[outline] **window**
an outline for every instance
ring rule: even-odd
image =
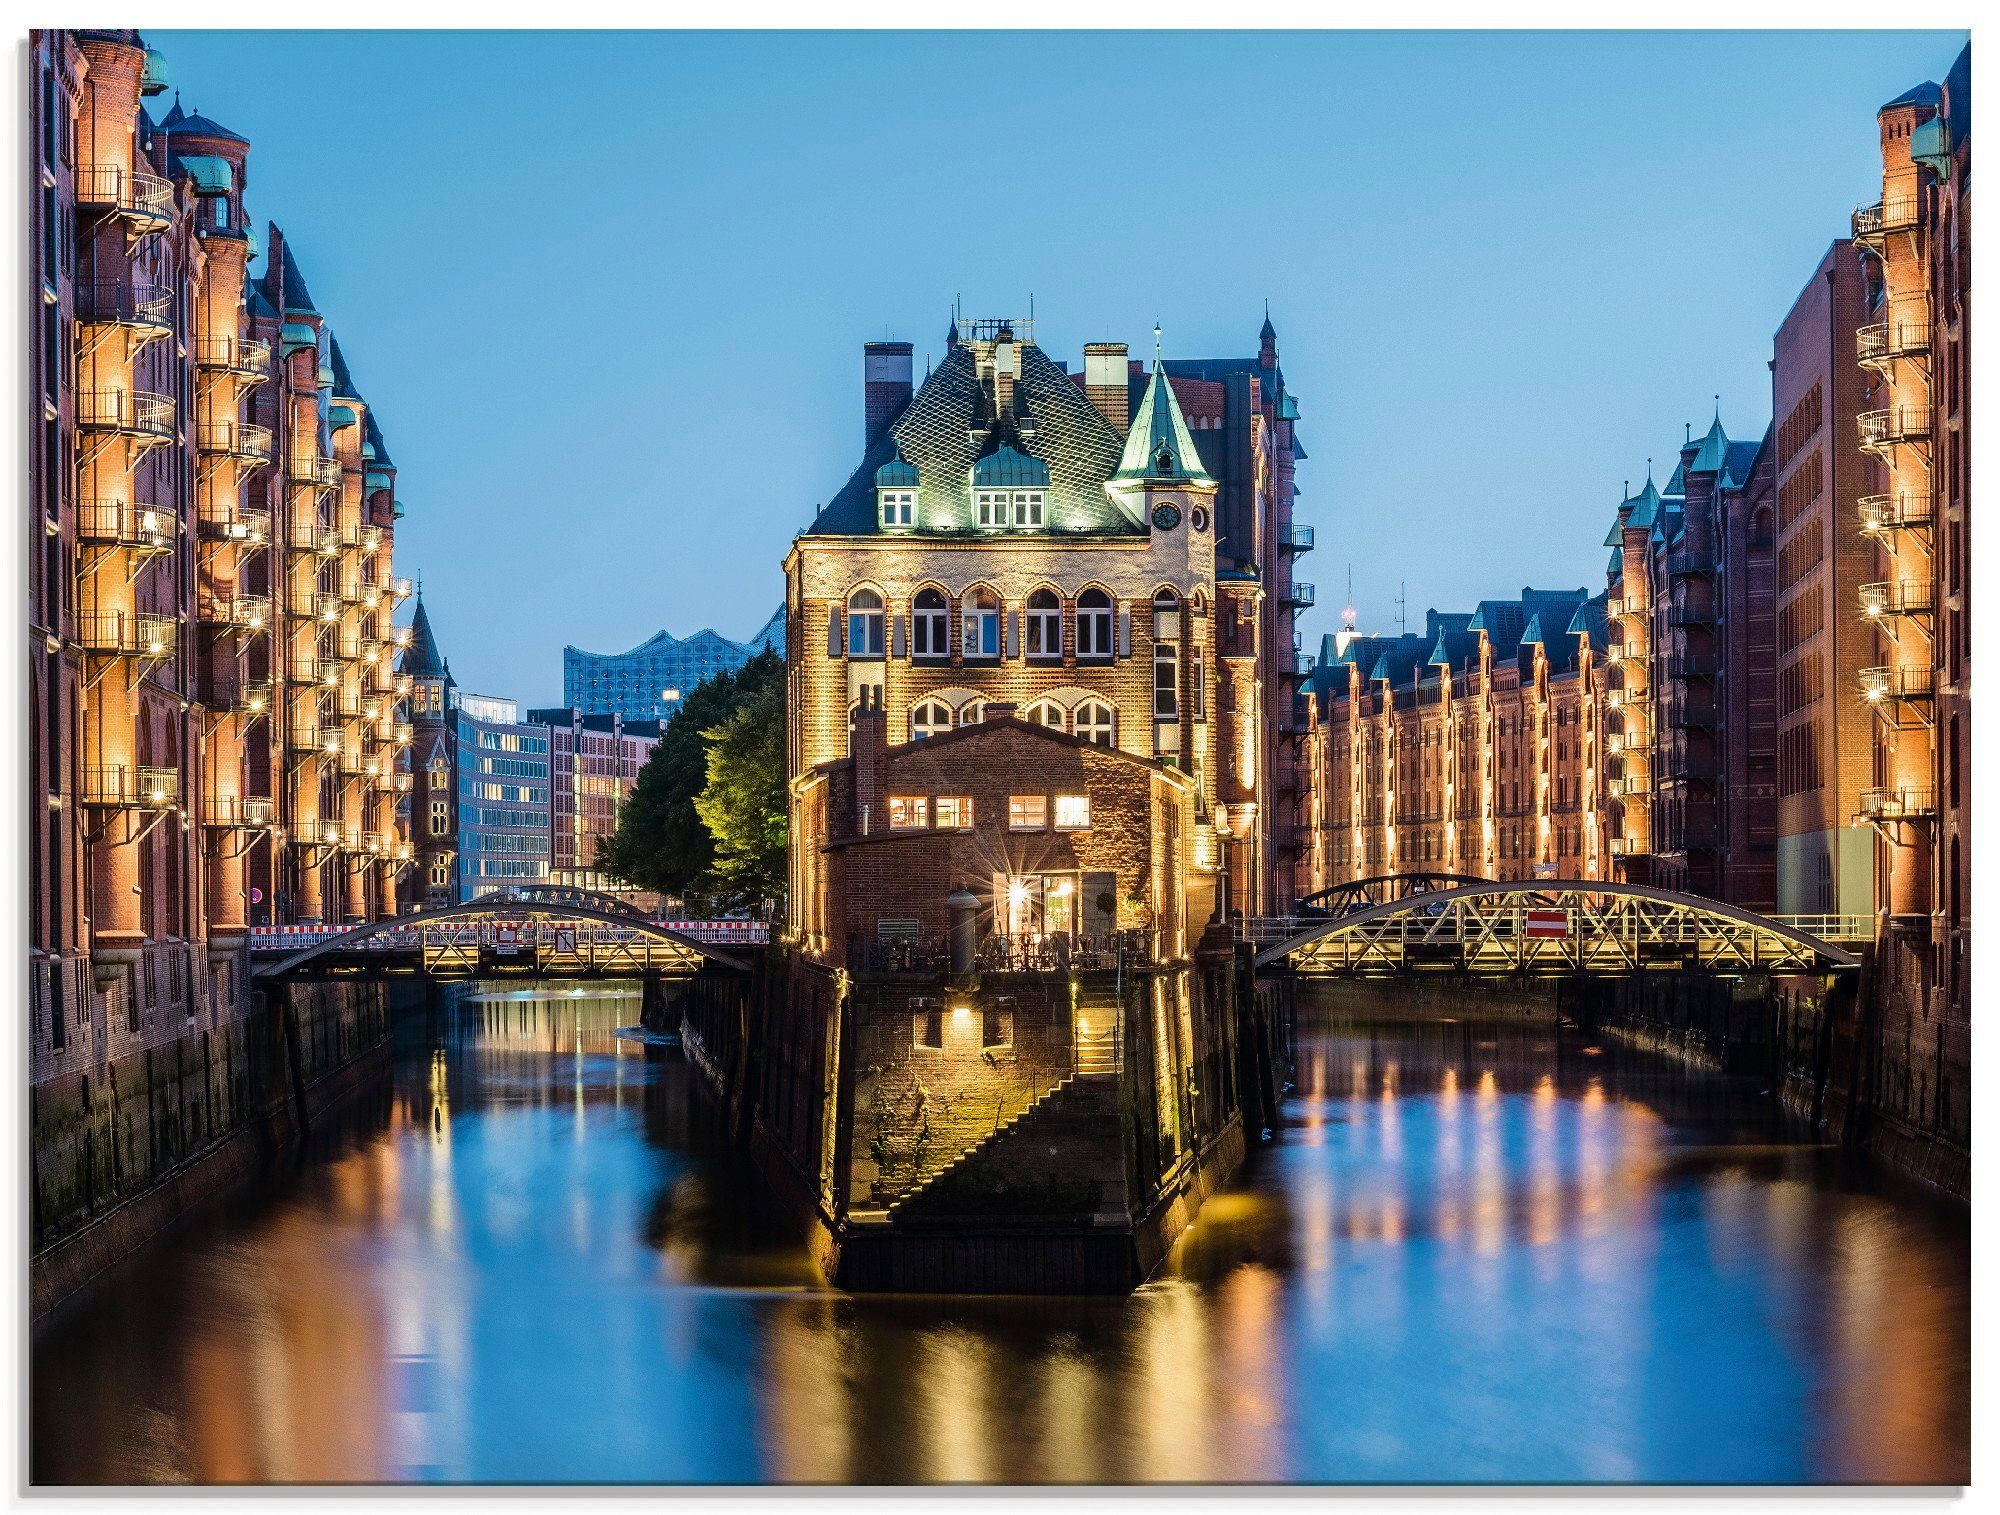
[[[863,589],[853,592],[848,602],[847,655],[853,658],[882,658],[884,644],[884,619],[882,598],[872,590]]]
[[[985,701],[975,698],[966,700],[958,709],[958,723],[962,728],[981,724],[984,718]]]
[[[1154,634],[1157,639],[1177,640],[1181,633],[1180,600],[1171,589],[1163,588],[1156,592],[1153,602],[1154,620]]]
[[[925,829],[929,826],[929,799],[919,796],[891,796],[888,801],[890,827],[891,831]]]
[[[1030,706],[1026,714],[1026,719],[1034,724],[1061,731],[1067,726],[1064,712],[1060,706],[1049,700],[1041,700]]]
[[[1052,591],[1045,588],[1032,592],[1026,603],[1025,652],[1030,659],[1059,659],[1062,654],[1062,603]]]
[[[1055,827],[1059,830],[1086,829],[1090,824],[1090,805],[1088,796],[1070,795],[1060,795],[1055,798]]]
[[[450,810],[448,798],[432,798],[430,806],[430,831],[433,836],[448,835],[450,828]]]
[[[935,825],[941,829],[969,827],[973,825],[973,799],[968,796],[940,796],[935,801]]]
[[[1179,714],[1178,686],[1178,646],[1170,642],[1156,642],[1154,652],[1154,712],[1156,719],[1173,719]]]
[[[1075,713],[1074,733],[1081,741],[1108,748],[1115,744],[1115,719],[1113,710],[1102,702],[1091,700],[1078,706]]]
[[[1076,614],[1077,654],[1079,658],[1096,659],[1110,659],[1113,651],[1113,605],[1110,597],[1103,589],[1087,589],[1078,597]]]
[[[910,490],[882,490],[880,494],[881,522],[884,527],[911,527],[914,523],[915,492]]]
[[[431,862],[429,872],[429,885],[434,888],[448,888],[451,882],[452,860],[451,854],[438,854]]]
[[[1045,492],[1040,490],[1015,491],[1013,498],[1014,524],[1017,528],[1040,528],[1044,523]]]
[[[1047,824],[1047,801],[1044,795],[1016,795],[1009,798],[1009,829],[1017,831],[1044,830]]]
[[[216,228],[227,230],[230,225],[230,203],[226,196],[220,196],[213,199],[213,224]]]
[[[977,524],[983,528],[1001,528],[1008,524],[1010,502],[1006,491],[977,491],[976,498],[976,508]]]
[[[926,588],[918,592],[913,601],[912,620],[912,655],[916,658],[949,658],[949,618],[947,602],[942,592],[934,588]]]
[[[989,591],[982,588],[970,591],[963,602],[964,654],[967,658],[997,659],[1000,652],[1000,610],[997,598]]]
[[[913,709],[911,717],[911,734],[913,740],[930,737],[951,729],[953,722],[953,714],[950,708],[940,701],[930,700],[922,703]]]
[[[1206,720],[1205,663],[1205,656],[1202,647],[1189,648],[1190,671],[1189,712],[1192,719],[1199,721]]]

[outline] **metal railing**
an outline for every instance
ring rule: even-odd
[[[128,281],[80,281],[75,288],[75,304],[78,320],[93,324],[111,324],[136,328],[153,337],[169,335],[173,327],[174,293],[170,287],[148,280],[135,279]]]
[[[1929,323],[1901,319],[1863,325],[1856,331],[1857,362],[1867,366],[1881,366],[1896,358],[1928,351],[1931,335]]]
[[[1668,677],[1680,680],[1710,680],[1716,676],[1716,662],[1713,654],[1683,653],[1669,659],[1667,665]]]
[[[275,802],[270,796],[210,795],[204,798],[202,820],[204,825],[220,829],[259,829],[274,825],[276,815]]]
[[[97,209],[109,209],[126,217],[163,226],[170,221],[174,202],[173,184],[159,176],[113,165],[78,167],[75,176],[75,192],[79,205]]]
[[[1896,494],[1878,494],[1861,497],[1858,502],[1861,529],[1866,535],[1915,527],[1928,527],[1933,521],[1931,502],[1928,496],[1904,492]]]
[[[177,806],[179,799],[179,772],[172,768],[148,766],[105,765],[85,767],[83,771],[82,799],[84,804],[92,807],[168,809]]]
[[[271,347],[267,341],[230,336],[201,338],[196,345],[196,363],[201,368],[232,373],[245,378],[263,379],[268,377],[271,364]]]
[[[318,488],[332,488],[339,486],[341,474],[340,466],[337,460],[312,455],[303,457],[295,455],[287,461],[287,478],[291,483]]]
[[[1860,794],[1860,815],[1867,820],[1899,820],[1925,818],[1934,815],[1936,810],[1935,790],[1929,785],[1900,785],[1864,788]]]
[[[1865,246],[1878,248],[1889,233],[1916,229],[1919,223],[1919,203],[1914,197],[1899,197],[1856,207],[1851,216],[1852,239]]]
[[[1308,608],[1314,605],[1316,600],[1316,586],[1311,582],[1295,581],[1279,595],[1282,602],[1296,608]]]
[[[114,499],[91,499],[77,502],[78,540],[97,545],[113,545],[148,553],[171,552],[179,535],[180,520],[174,513],[145,503]]]
[[[1314,529],[1311,525],[1294,522],[1288,525],[1280,532],[1279,545],[1282,550],[1297,553],[1312,551],[1314,547]]]
[[[271,529],[270,512],[242,506],[232,499],[216,504],[199,522],[201,534],[211,540],[260,547],[269,544]]]
[[[174,617],[121,611],[108,613],[81,613],[76,618],[78,643],[88,651],[99,654],[155,658],[171,658],[177,650],[179,623]]]
[[[1932,584],[1926,579],[1905,579],[1864,584],[1859,589],[1860,606],[1865,617],[1875,618],[1928,613],[1933,607]]]
[[[203,594],[200,610],[201,619],[212,624],[259,631],[268,629],[272,623],[273,613],[270,598],[262,596]]]
[[[262,425],[232,419],[202,424],[198,429],[197,444],[201,451],[212,455],[225,456],[260,465],[269,464],[274,446],[272,429]]]
[[[1935,669],[1927,665],[1883,666],[1864,667],[1859,672],[1859,681],[1863,697],[1872,702],[1888,700],[1928,700],[1933,697],[1935,686]]]
[[[275,701],[276,689],[274,683],[268,680],[239,680],[217,685],[206,691],[205,702],[212,710],[236,714],[261,715],[270,711]]]
[[[338,594],[323,593],[316,590],[294,592],[288,600],[288,612],[294,617],[332,623],[340,618],[342,603]]]
[[[1931,435],[1931,413],[1928,405],[1903,405],[1859,413],[1855,419],[1862,449],[1877,453],[1886,452],[1902,444],[1927,438]]]
[[[301,845],[314,846],[345,847],[351,845],[349,838],[352,834],[342,820],[315,817],[293,821],[292,838]]]
[[[176,407],[172,397],[148,391],[120,389],[78,390],[75,395],[76,423],[82,429],[115,433],[153,441],[171,441],[175,430]]]

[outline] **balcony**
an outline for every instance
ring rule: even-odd
[[[1869,535],[1879,535],[1905,529],[1929,528],[1933,522],[1932,506],[1928,495],[1904,492],[1896,494],[1879,494],[1862,497],[1858,503],[1862,533]]]
[[[301,759],[320,755],[325,751],[326,737],[324,732],[316,721],[293,720],[287,735],[287,745],[290,751]]]
[[[340,466],[336,460],[312,455],[303,457],[295,456],[287,461],[287,481],[295,485],[318,489],[330,489],[339,486],[341,475]]]
[[[1896,359],[1925,355],[1929,352],[1931,333],[1929,322],[1900,318],[1862,326],[1856,332],[1857,363],[1880,372],[1887,372]]]
[[[81,430],[116,436],[148,447],[171,441],[175,433],[176,405],[171,397],[147,391],[117,389],[79,390],[75,395],[76,423]]]
[[[1685,545],[1672,549],[1667,555],[1667,568],[1670,575],[1676,577],[1693,577],[1712,576],[1716,571],[1715,555],[1710,548]]]
[[[82,800],[86,806],[101,808],[165,810],[176,807],[179,800],[179,772],[172,768],[115,765],[86,767],[83,771]]]
[[[1295,581],[1279,595],[1280,603],[1295,609],[1309,608],[1314,605],[1316,598],[1316,589],[1314,583]]]
[[[1890,235],[1899,232],[1913,232],[1919,224],[1919,205],[1915,197],[1905,197],[1857,207],[1852,213],[1851,222],[1852,239],[1857,243],[1879,253]]]
[[[1614,777],[1607,780],[1607,791],[1613,799],[1635,799],[1643,797],[1650,791],[1650,781],[1645,774],[1629,774],[1621,777]]]
[[[113,499],[80,501],[77,508],[78,539],[85,544],[123,549],[145,556],[170,553],[178,541],[180,522],[176,514],[143,503]]]
[[[1865,617],[1880,620],[1912,615],[1928,614],[1933,608],[1932,584],[1927,580],[1906,579],[1863,584],[1859,592],[1860,606]]]
[[[1861,449],[1887,458],[1899,446],[1928,439],[1931,434],[1931,411],[1928,405],[1906,405],[1860,413],[1856,419]]]
[[[162,659],[173,657],[177,651],[179,623],[175,618],[153,614],[115,612],[95,614],[80,614],[76,617],[78,642],[86,651],[102,656]]]
[[[268,512],[243,506],[234,501],[227,501],[213,508],[199,523],[201,536],[206,540],[258,548],[267,546],[271,538],[271,518]]]
[[[214,711],[250,716],[262,716],[272,709],[276,696],[275,685],[270,681],[241,680],[217,686],[208,690],[204,702]]]
[[[1701,653],[1683,653],[1669,659],[1667,663],[1667,676],[1671,679],[1683,681],[1699,680],[1708,681],[1716,677],[1716,662],[1713,654]]]
[[[1864,698],[1871,703],[1930,701],[1935,693],[1935,670],[1927,665],[1865,667],[1859,671],[1859,683]]]
[[[147,280],[79,282],[74,290],[77,319],[84,324],[122,328],[143,344],[172,335],[175,297],[170,287]]]
[[[399,721],[394,724],[390,740],[394,746],[408,746],[413,740],[414,732],[412,723],[405,721]]]
[[[205,455],[229,458],[248,467],[260,467],[268,464],[272,458],[273,438],[271,428],[234,419],[203,424],[198,430],[197,445]]]
[[[211,795],[204,798],[202,820],[203,825],[212,829],[251,830],[268,828],[276,822],[275,803],[271,797],[234,795]]]
[[[226,336],[200,339],[196,345],[196,364],[203,371],[227,374],[245,382],[261,382],[269,377],[271,370],[271,348],[269,343],[261,340]]]
[[[345,847],[349,845],[350,831],[340,819],[309,818],[295,821],[292,830],[293,839],[300,845],[310,846]]]
[[[1668,626],[1678,629],[1698,629],[1713,630],[1715,626],[1715,614],[1711,611],[1678,606],[1669,610],[1666,618]]]
[[[1710,731],[1717,725],[1717,712],[1711,700],[1688,700],[1675,703],[1668,713],[1666,723],[1670,730]]]
[[[203,594],[199,614],[203,621],[213,625],[248,631],[263,631],[270,628],[273,618],[271,600],[265,596],[215,595]]]
[[[170,181],[153,174],[113,166],[79,167],[74,178],[78,208],[124,220],[134,235],[161,230],[170,225],[174,206],[174,192]]]
[[[341,614],[342,604],[338,595],[320,592],[316,590],[296,591],[288,599],[288,613],[296,619],[329,623],[337,622]]]
[[[287,545],[295,551],[330,556],[337,554],[339,547],[337,534],[333,528],[321,522],[313,515],[293,515],[287,530]]]
[[[1914,785],[1867,787],[1860,792],[1860,816],[1867,821],[1898,821],[1924,819],[1936,814],[1935,792],[1930,786]]]
[[[375,760],[364,758],[358,748],[343,746],[336,756],[337,766],[343,777],[349,778],[368,777]]]
[[[389,581],[390,593],[399,600],[409,598],[413,592],[413,583],[410,577],[403,576],[396,576]]]
[[[407,771],[396,771],[387,776],[389,781],[386,787],[396,794],[410,794],[413,789],[413,775]]]
[[[1278,544],[1281,551],[1293,554],[1300,554],[1314,550],[1314,529],[1311,525],[1292,523],[1280,530]]]

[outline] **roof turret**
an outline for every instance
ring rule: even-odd
[[[453,683],[447,662],[441,654],[419,589],[416,601],[409,642],[403,650],[399,672],[413,677],[441,679],[448,685]]]
[[[1177,479],[1211,485],[1215,482],[1203,463],[1171,385],[1158,361],[1131,425],[1114,480]]]

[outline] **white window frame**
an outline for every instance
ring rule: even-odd
[[[964,655],[968,660],[998,661],[1001,650],[1001,606],[998,596],[987,590],[985,604],[979,604],[978,592],[970,592],[963,598],[961,610]]]
[[[1107,703],[1094,699],[1081,702],[1072,713],[1072,730],[1078,739],[1090,744],[1110,748],[1116,745],[1116,710]]]
[[[928,699],[913,707],[910,717],[911,740],[924,739],[950,730],[955,722],[952,708],[942,700]],[[924,717],[927,711],[942,717],[941,721]]]
[[[1042,831],[1048,828],[1048,801],[1045,795],[1033,794],[1029,795],[1011,795],[1009,799],[1008,830],[1017,832]]]
[[[1086,606],[1079,594],[1076,612],[1077,658],[1098,661],[1111,661],[1115,651],[1116,611],[1115,601],[1106,591],[1091,589],[1083,593],[1100,595],[1106,603],[1095,607]]]
[[[855,659],[880,660],[885,654],[886,611],[881,596],[872,590],[862,589],[850,594],[847,601],[847,657]],[[860,603],[864,596],[874,601],[873,607]]]
[[[1178,644],[1162,641],[1155,644],[1153,665],[1153,712],[1156,720],[1177,720],[1180,713]]]
[[[976,516],[978,526],[983,529],[1003,529],[1009,524],[1010,512],[1009,492],[1005,490],[977,490],[975,494]]]
[[[1062,831],[1088,830],[1090,826],[1090,801],[1088,795],[1059,795],[1054,797],[1050,812],[1054,830]]]
[[[884,489],[879,492],[880,500],[881,524],[886,528],[897,529],[913,527],[916,491],[907,489]]]
[[[1032,593],[1024,610],[1025,630],[1023,653],[1029,659],[1055,661],[1063,656],[1062,603],[1060,597],[1045,589]],[[1034,603],[1037,594],[1048,595],[1052,603],[1038,606]]]
[[[1046,490],[1040,489],[1014,491],[1012,497],[1013,524],[1018,529],[1040,529],[1045,521]]]
[[[1030,705],[1026,713],[1026,719],[1032,724],[1056,731],[1065,731],[1067,727],[1067,717],[1061,705],[1050,699],[1041,699]]]

